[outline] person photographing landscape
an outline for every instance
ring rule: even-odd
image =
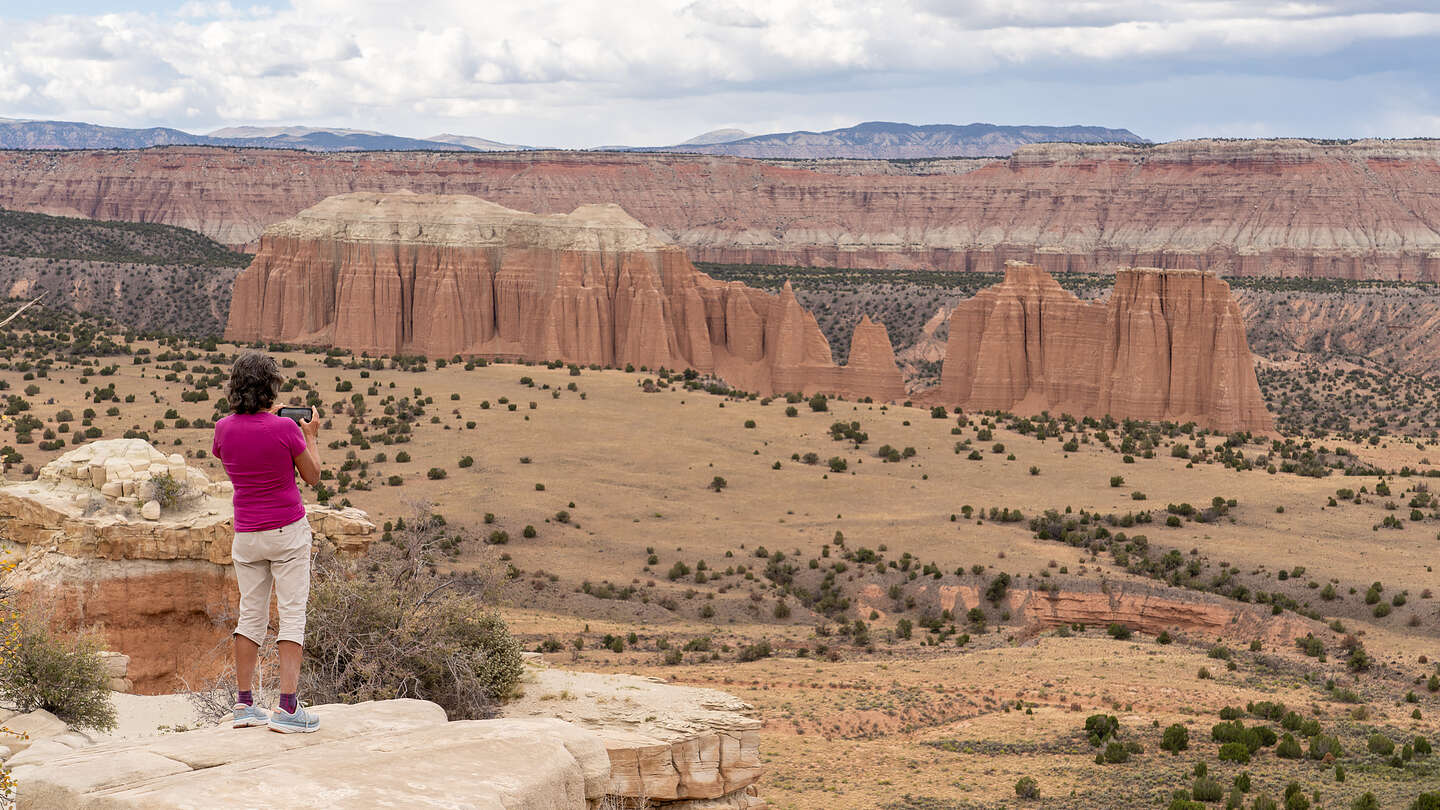
[[[237,624],[233,636],[238,695],[233,716],[234,728],[264,726],[281,733],[309,733],[319,729],[319,717],[298,705],[297,694],[310,582],[312,534],[294,474],[313,486],[321,479],[317,444],[318,414],[307,408],[308,416],[288,414],[302,409],[273,407],[284,379],[273,357],[249,351],[235,360],[227,390],[232,414],[217,421],[211,453],[221,460],[234,489],[234,540],[231,553],[240,595]],[[253,682],[259,651],[266,635],[272,589],[276,597],[279,619],[278,636],[280,699],[272,714],[254,705]]]

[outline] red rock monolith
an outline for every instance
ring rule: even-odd
[[[1005,280],[958,304],[951,318],[940,396],[943,402],[973,410],[997,410],[1030,414],[1046,411],[1079,415],[1193,422],[1215,430],[1267,432],[1274,426],[1261,396],[1238,305],[1225,282],[1209,272],[1142,268],[1119,270],[1109,302],[1082,302],[1036,265],[1008,262]]]

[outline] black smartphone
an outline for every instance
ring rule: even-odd
[[[312,408],[308,407],[297,407],[287,406],[279,409],[278,414],[279,416],[292,419],[298,424],[302,423],[312,418],[313,412]]]

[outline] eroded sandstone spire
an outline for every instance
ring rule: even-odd
[[[837,366],[813,315],[799,304],[788,284],[778,295],[715,280],[696,270],[679,247],[660,239],[616,205],[584,205],[567,214],[539,215],[513,210],[471,196],[359,193],[334,196],[266,230],[253,263],[236,281],[226,337],[238,341],[265,340],[330,345],[377,354],[467,355],[619,366],[689,368],[718,375],[737,388],[763,393],[822,392],[885,400],[902,399],[906,391],[883,327],[866,319],[858,327],[850,366]]]
[[[1226,282],[1209,273],[1191,270],[1121,269],[1108,303],[1079,301],[1038,266],[1009,262],[1004,281],[957,305],[951,319],[940,394],[944,402],[975,410],[1001,410],[1023,413],[1051,412],[1157,420],[1189,421],[1221,431],[1268,431],[1274,426],[1260,393],[1239,309]]]

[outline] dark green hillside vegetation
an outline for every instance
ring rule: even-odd
[[[138,264],[181,264],[204,267],[246,267],[252,257],[231,250],[200,233],[167,225],[59,217],[0,209],[0,255],[7,256],[67,259]]]
[[[0,293],[12,299],[28,300],[42,295],[45,306],[111,318],[132,329],[152,333],[204,337],[217,336],[224,330],[234,278],[250,259],[198,233],[171,226],[120,222],[104,222],[0,210]]]

